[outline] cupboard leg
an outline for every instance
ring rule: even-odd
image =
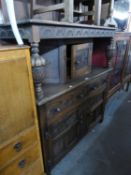
[[[129,89],[130,81],[128,81],[126,87],[126,91],[130,90]]]

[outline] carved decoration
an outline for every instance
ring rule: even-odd
[[[61,25],[53,24],[54,25],[47,24],[43,24],[45,23],[38,25],[37,24],[35,25],[37,28],[39,32],[39,35],[40,39],[52,39],[75,38],[82,38],[105,37],[113,37],[115,32],[115,30],[113,29],[99,28],[91,26],[89,27],[88,25],[87,27],[83,26],[73,26]],[[32,28],[34,25],[35,24],[28,23],[28,25],[27,26],[23,25],[19,26],[20,33],[23,39],[26,39],[31,40],[32,37],[33,39]],[[0,38],[3,39],[8,39],[14,38],[14,35],[10,34],[8,34],[12,31],[9,26],[1,26],[0,31]],[[35,42],[34,39],[33,41]]]
[[[114,30],[101,29],[97,29],[91,28],[92,29],[86,28],[88,29],[84,28],[80,28],[80,27],[78,28],[62,26],[63,27],[45,26],[40,26],[39,29],[40,34],[40,38],[45,39],[51,39],[56,38],[60,39],[67,38],[82,38],[89,37],[87,38],[98,37],[113,37],[114,33]]]
[[[45,59],[39,55],[39,48],[38,50],[39,44],[37,43],[32,43],[31,46],[32,47],[31,50],[32,55],[31,56],[32,64],[32,68],[34,83],[35,84],[36,96],[38,100],[42,99],[44,97],[43,88],[42,88],[45,76],[45,72],[44,68],[45,64]]]
[[[7,27],[9,28],[0,28],[0,38],[3,39],[14,39],[14,35],[11,29],[12,28]],[[22,38],[25,39],[31,40],[29,39],[32,38],[31,29],[27,29],[27,30],[23,28],[20,28],[19,31],[21,35]]]
[[[116,44],[113,38],[112,38],[109,45],[107,46],[106,55],[106,56],[108,60],[108,67],[112,67],[112,60],[115,55],[116,49]]]

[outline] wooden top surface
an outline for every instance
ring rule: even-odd
[[[31,48],[29,46],[21,45],[0,45],[0,51],[9,50],[15,50],[24,49]]]
[[[90,81],[106,74],[110,72],[111,70],[112,72],[112,68],[104,68],[106,69],[98,68],[94,68],[92,72],[87,75],[84,76],[78,79],[74,80],[71,81],[65,84],[54,84],[44,85],[44,89],[43,90],[45,94],[45,97],[42,99],[38,101],[37,100],[37,105],[40,106],[50,101],[51,100],[52,100],[57,97],[59,97],[59,96],[64,94],[80,86],[81,85],[90,83]]]
[[[81,24],[76,23],[62,22],[48,20],[38,19],[27,19],[25,20],[17,21],[17,24],[20,25],[49,25],[62,26],[77,27],[88,28],[103,29],[112,30],[116,30],[115,28],[111,27],[99,26],[95,25]],[[10,23],[5,23],[7,24],[0,24],[0,27],[4,26],[7,27],[5,26],[10,26]]]

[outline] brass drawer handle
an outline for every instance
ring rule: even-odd
[[[98,87],[99,86],[92,86],[91,88],[90,86],[90,91],[96,90]]]
[[[56,112],[60,112],[62,110],[60,108],[56,108]]]
[[[48,111],[48,115],[53,115],[54,113],[54,115],[62,111],[61,110],[58,106],[58,108],[53,108]]]
[[[20,160],[18,164],[18,167],[22,169],[23,168],[24,168],[26,164],[26,160],[24,159],[22,160]]]
[[[81,61],[77,60],[76,62],[75,60],[75,65],[80,65]]]
[[[13,148],[14,148],[16,152],[20,152],[22,149],[22,144],[23,143],[19,142],[15,144]]]
[[[82,99],[86,96],[84,94],[80,94],[78,97],[80,98],[78,99]]]

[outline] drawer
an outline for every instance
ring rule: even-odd
[[[39,148],[37,144],[36,144],[32,146],[27,149],[26,150],[26,151],[17,158],[11,162],[8,166],[6,166],[0,170],[0,174],[5,175],[20,175],[28,168],[39,158]]]
[[[25,172],[20,175],[44,175],[43,168],[42,170],[43,165],[41,165],[41,160],[39,159],[35,161]]]
[[[47,121],[47,124],[50,125],[57,122],[62,118],[68,113],[76,108],[76,106],[78,106],[80,102],[77,98],[79,95],[80,97],[80,92],[83,92],[79,90],[76,90],[70,93],[67,93],[63,96],[61,96],[58,98],[46,104],[45,103],[44,110]]]
[[[87,99],[87,96],[89,92],[89,86],[87,85],[85,85],[80,88],[79,89],[76,93],[75,97],[76,95],[76,99],[77,103],[81,104],[81,103]]]
[[[99,95],[100,94],[101,94],[105,91],[107,86],[105,85],[107,84],[102,84],[102,85],[97,87],[91,88],[91,89],[88,95],[88,99],[92,98]]]
[[[104,99],[103,98],[104,94],[103,96],[103,93],[101,93],[95,96],[93,96],[93,97],[88,99],[88,103],[90,111],[93,111],[91,110],[95,107],[93,106],[96,106],[96,104],[98,104],[102,102],[103,102]]]
[[[90,80],[89,87],[90,85],[93,86],[99,86],[106,81],[106,77],[100,77]]]
[[[0,149],[0,167],[2,167],[6,165],[10,161],[23,152],[24,150],[35,142],[36,142],[37,138],[36,129],[35,127],[31,127],[31,128],[25,131],[20,134],[19,135],[19,136],[8,143],[7,143],[2,146],[1,144]]]

